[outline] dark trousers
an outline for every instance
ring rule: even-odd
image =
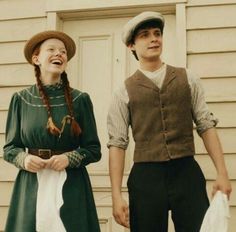
[[[135,163],[132,168],[128,181],[130,216],[130,220],[131,232],[168,232],[168,212],[171,211],[172,219],[173,220],[176,232],[199,232],[202,221],[209,204],[209,202],[206,191],[206,180],[198,164],[193,157],[188,157],[164,162],[155,162]]]

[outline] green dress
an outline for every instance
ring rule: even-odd
[[[45,105],[43,105],[37,86],[34,85],[30,87],[14,94],[10,104],[6,128],[6,143],[4,147],[4,159],[20,168],[15,182],[6,225],[5,232],[35,232],[36,218],[36,210],[37,190],[38,186],[37,179],[37,174],[26,171],[23,166],[23,162],[20,158],[25,152],[27,148],[62,150],[73,150],[73,156],[70,160],[69,168],[66,168],[67,178],[63,186],[62,193],[64,203],[60,209],[60,216],[65,228],[67,232],[99,232],[100,230],[90,180],[86,168],[89,163],[96,162],[101,158],[100,146],[93,111],[93,107],[89,95],[72,88],[72,95],[75,118],[83,131],[79,137],[73,137],[70,132],[70,124],[66,124],[63,132],[60,138],[51,134],[46,130],[47,118],[47,113]],[[56,125],[61,129],[61,122],[64,117],[69,114],[65,100],[63,86],[59,85],[56,86],[45,86],[46,93],[49,97],[53,118]]]

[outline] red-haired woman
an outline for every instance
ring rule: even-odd
[[[44,31],[33,36],[25,45],[24,54],[28,62],[34,66],[36,79],[36,84],[13,95],[10,105],[6,127],[6,143],[4,147],[4,159],[20,169],[16,179],[6,225],[5,232],[32,232],[36,231],[45,232],[100,232],[99,224],[89,177],[85,166],[93,162],[97,162],[101,157],[100,146],[93,111],[93,107],[89,95],[78,90],[70,87],[65,70],[68,62],[74,55],[76,50],[75,43],[67,34],[57,31]]]

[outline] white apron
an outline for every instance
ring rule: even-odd
[[[63,186],[67,177],[66,170],[60,171],[56,171],[49,169],[43,169],[37,173],[38,183],[37,201],[36,210],[36,231],[39,232],[66,232],[66,231],[60,217],[59,212],[60,208],[63,204],[62,191]]]

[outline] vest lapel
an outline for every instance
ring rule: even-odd
[[[166,75],[163,82],[162,89],[165,89],[171,81],[175,79],[176,77],[175,69],[171,66],[169,65],[167,65],[166,70]]]
[[[153,89],[156,91],[159,91],[159,88],[147,77],[139,70],[137,70],[134,75],[134,79],[137,83],[138,85]]]

